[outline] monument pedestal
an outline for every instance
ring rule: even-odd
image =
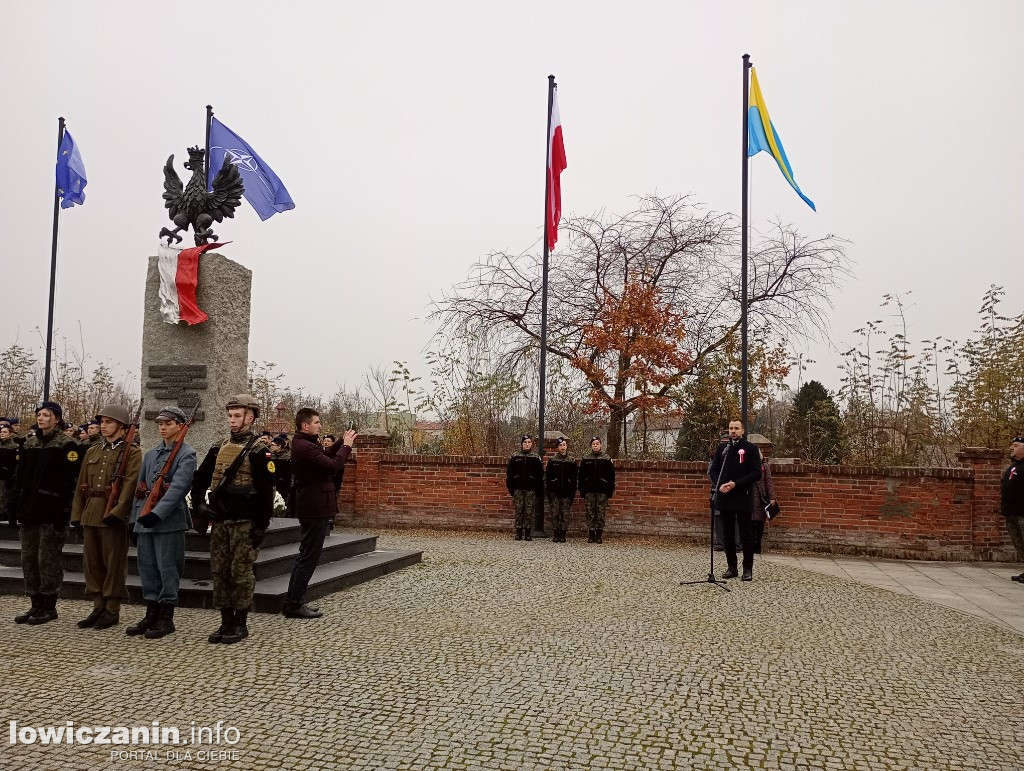
[[[252,271],[218,253],[205,253],[199,260],[196,302],[210,317],[207,321],[191,326],[183,322],[168,325],[161,316],[159,295],[160,279],[156,257],[149,257],[145,297],[142,361],[142,396],[144,407],[141,429],[142,447],[148,449],[160,440],[155,418],[162,406],[177,405],[190,415],[197,402],[202,404],[187,438],[201,459],[209,447],[223,439],[227,433],[223,407],[233,395],[247,391],[248,343],[249,339]]]

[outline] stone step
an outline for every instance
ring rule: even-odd
[[[380,550],[353,556],[327,563],[321,563],[317,568],[307,590],[306,599],[310,600],[366,582],[408,566],[421,562],[422,552],[405,550]],[[253,607],[256,612],[279,613],[282,609],[289,579],[287,574],[257,580]],[[178,602],[184,607],[212,608],[212,583],[208,580],[182,579]],[[22,573],[20,567],[2,566],[0,570],[0,595],[18,595],[24,592]],[[85,599],[83,573],[65,571],[61,597],[67,599]],[[142,603],[140,578],[129,574],[127,583],[132,602]]]
[[[291,518],[273,518],[269,526],[264,542],[264,547],[280,546],[289,543],[297,543],[300,539],[300,527],[297,519]],[[209,552],[208,536],[189,530],[186,534],[186,552]],[[0,541],[20,541],[18,528],[11,527],[8,523],[2,523],[0,527]],[[72,530],[69,535],[67,543],[72,544],[81,543]]]
[[[254,565],[254,572],[258,580],[280,575],[289,575],[299,548],[298,542],[289,542],[279,545],[263,546]],[[329,535],[325,541],[321,562],[325,563],[375,551],[376,547],[376,537],[345,534]],[[199,580],[211,580],[208,539],[205,539],[207,549],[198,551],[186,551],[183,578]],[[62,567],[67,572],[80,572],[82,568],[82,545],[78,543],[67,543],[62,550]],[[0,541],[0,566],[20,567],[20,541]],[[138,575],[137,552],[133,546],[128,549],[128,575]]]

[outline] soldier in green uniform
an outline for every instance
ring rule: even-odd
[[[548,460],[545,472],[545,491],[547,499],[550,525],[553,531],[552,543],[566,543],[565,539],[571,505],[576,495],[578,478],[578,468],[576,460],[568,453],[568,440],[564,437],[560,437],[557,444],[557,452]]]
[[[514,501],[514,512],[515,540],[532,541],[532,534],[536,509],[537,493],[542,489],[544,469],[541,459],[533,450],[533,442],[530,436],[526,435],[521,438],[521,451],[510,457],[506,472],[506,486]]]
[[[10,517],[10,502],[16,469],[20,450],[20,446],[13,440],[13,430],[8,422],[0,422],[0,521],[7,521]]]
[[[578,490],[585,500],[588,526],[588,543],[602,543],[603,531],[605,524],[608,500],[613,497],[615,485],[615,471],[613,463],[609,456],[603,452],[601,440],[594,436],[591,442],[592,452],[580,460]]]
[[[141,466],[142,453],[139,448],[125,443],[125,436],[131,420],[128,409],[120,405],[107,405],[99,411],[101,441],[88,446],[79,476],[71,514],[71,524],[82,537],[84,574],[87,594],[93,601],[93,612],[76,624],[80,628],[106,629],[118,623],[121,603],[129,598],[126,584],[127,556],[129,540],[127,522],[131,514],[136,484]],[[117,498],[109,512],[105,512],[113,478],[118,472],[126,452],[127,462]]]
[[[26,440],[18,463],[11,505],[11,525],[20,525],[22,569],[27,593],[31,599],[31,609],[15,617],[16,623],[41,624],[57,619],[56,603],[63,579],[61,552],[67,538],[72,500],[81,462],[81,446],[74,440],[64,435],[58,427],[63,409],[54,401],[44,401],[36,410],[36,432]]]
[[[213,604],[221,609],[221,626],[208,638],[210,643],[235,643],[249,636],[247,621],[253,598],[255,585],[253,566],[273,513],[275,465],[269,450],[258,442],[251,425],[259,415],[259,405],[252,395],[241,394],[232,398],[226,405],[230,436],[219,445],[212,447],[196,472],[191,492],[193,507],[213,520],[210,536],[210,556],[213,581]]]
[[[98,415],[89,421],[86,427],[87,441],[90,446],[102,442],[103,440],[100,429],[100,423],[101,417]]]

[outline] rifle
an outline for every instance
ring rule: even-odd
[[[197,400],[192,412],[187,421],[180,431],[173,447],[161,470],[153,482],[152,488],[148,493],[146,500],[139,514],[140,519],[149,514],[164,494],[164,481],[172,466],[198,411],[201,400]]]
[[[129,459],[129,452],[138,431],[144,402],[140,401],[139,408],[134,420],[130,425],[124,438],[118,459],[115,464],[116,470],[111,480],[110,489],[106,501],[103,517],[107,517],[116,505],[121,493]]]

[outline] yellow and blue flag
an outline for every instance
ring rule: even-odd
[[[768,151],[777,163],[785,178],[797,193],[812,209],[816,211],[815,205],[800,189],[796,182],[789,162],[781,141],[772,123],[760,89],[755,69],[751,68],[750,102],[747,115],[748,135],[748,158],[762,151]]]

